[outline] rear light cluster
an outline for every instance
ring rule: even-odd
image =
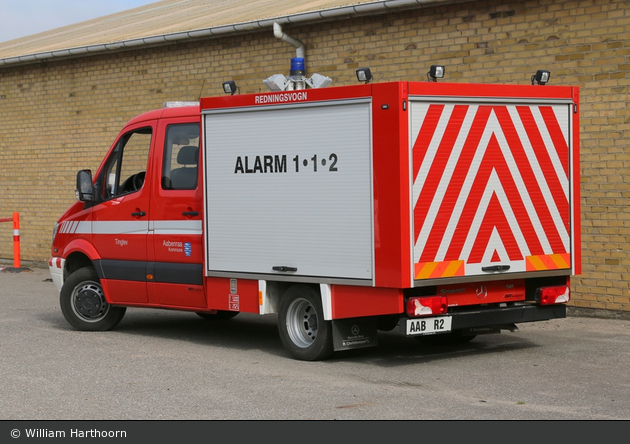
[[[570,298],[570,288],[566,285],[557,286],[541,287],[536,290],[536,302],[541,305],[545,305],[560,304],[569,302]]]
[[[430,296],[428,297],[412,297],[406,300],[406,312],[409,317],[417,317],[433,315],[441,315],[446,314],[448,306],[446,296]]]

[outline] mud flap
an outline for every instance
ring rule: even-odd
[[[334,351],[337,351],[378,346],[377,325],[377,319],[373,317],[367,317],[365,318],[339,319],[332,321],[333,335],[333,341]]]

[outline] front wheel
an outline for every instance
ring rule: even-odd
[[[73,272],[63,284],[60,294],[60,305],[63,314],[68,323],[78,330],[85,331],[104,331],[112,329],[121,321],[126,311],[126,307],[114,307],[107,303],[99,278],[94,268],[86,267]]]
[[[324,320],[322,305],[320,296],[313,288],[306,285],[295,285],[286,292],[281,301],[279,309],[278,322],[279,335],[285,349],[296,359],[309,361],[324,360],[333,353],[332,322]]]

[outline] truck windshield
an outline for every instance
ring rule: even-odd
[[[152,128],[144,128],[126,134],[120,139],[116,147],[107,162],[102,180],[105,184],[102,196],[104,200],[110,199],[125,194],[137,191],[142,188],[147,167],[152,132]]]

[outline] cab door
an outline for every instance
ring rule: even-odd
[[[154,124],[145,122],[131,127],[119,136],[95,182],[98,203],[92,208],[92,224],[93,244],[102,259],[95,265],[111,303],[148,303],[147,284],[147,238],[149,230],[151,182],[145,179],[152,175],[149,157],[154,133]]]
[[[159,305],[187,308],[205,308],[206,302],[203,287],[202,213],[203,209],[200,162],[200,127],[198,115],[184,118],[165,118],[160,121],[158,128],[159,136],[156,141],[156,163],[155,168],[157,172],[153,183],[154,195],[150,205],[151,221],[149,228],[150,243],[153,251],[153,277],[150,291],[154,291]]]

